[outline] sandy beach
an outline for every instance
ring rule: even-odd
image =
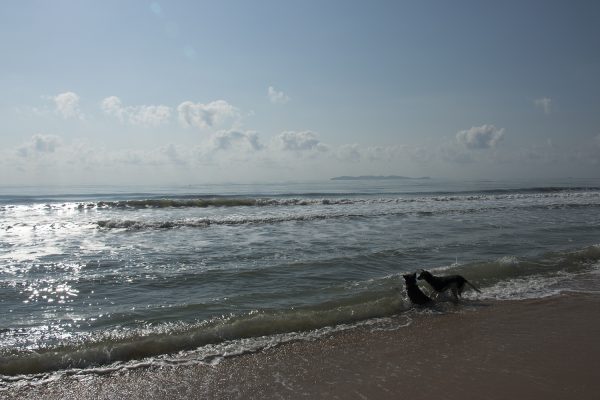
[[[570,293],[546,299],[484,303],[461,308],[449,313],[430,315],[414,312],[410,326],[392,331],[373,331],[362,328],[335,334],[318,340],[293,342],[260,352],[226,359],[215,366],[200,365],[141,369],[98,376],[69,377],[33,386],[14,387],[0,393],[0,398],[39,399],[167,399],[242,398],[415,399],[563,399],[567,398],[596,399],[600,389],[600,296]]]

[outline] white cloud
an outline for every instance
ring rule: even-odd
[[[171,108],[163,105],[146,105],[130,106],[124,107],[121,100],[116,96],[111,96],[104,99],[101,103],[101,107],[104,112],[117,118],[122,122],[127,122],[133,125],[152,126],[158,126],[169,121],[171,114]]]
[[[171,115],[171,110],[169,107],[162,105],[153,105],[147,106],[143,105],[135,108],[134,109],[130,116],[130,120],[132,124],[140,125],[144,125],[157,126],[164,123],[168,121]]]
[[[217,133],[211,138],[212,148],[215,150],[228,150],[233,148],[250,151],[256,151],[260,150],[264,147],[260,142],[257,133],[253,131],[242,132],[235,130],[229,130],[227,131],[221,131]]]
[[[180,122],[183,126],[190,127],[195,127],[203,129],[216,127],[230,120],[236,120],[240,115],[239,110],[224,100],[217,100],[207,104],[195,103],[188,101],[182,102],[177,108]]]
[[[123,108],[121,100],[116,96],[111,96],[102,100],[101,105],[102,110],[106,113],[112,115],[122,118]]]
[[[535,99],[533,104],[537,107],[542,109],[546,115],[550,115],[552,108],[552,102],[551,98],[545,97],[541,97],[543,98]]]
[[[285,94],[285,93],[281,91],[277,91],[273,86],[269,86],[268,89],[268,96],[270,101],[275,104],[284,104],[290,101],[290,97]]]
[[[328,151],[328,146],[320,142],[316,134],[311,131],[303,131],[299,132],[291,131],[286,131],[277,136],[276,141],[282,150],[291,151],[297,151],[297,152],[313,150],[322,151]]]
[[[31,140],[23,145],[17,149],[17,154],[21,157],[27,157],[45,154],[54,153],[61,143],[60,137],[53,135],[35,134]]]
[[[499,129],[492,125],[486,125],[471,127],[470,129],[461,131],[456,134],[457,141],[469,149],[485,149],[493,147],[504,137],[504,128]]]
[[[80,98],[76,93],[72,92],[65,92],[52,97],[56,107],[56,112],[61,115],[65,119],[74,118],[83,119],[84,117],[80,110],[79,106],[79,102]]]

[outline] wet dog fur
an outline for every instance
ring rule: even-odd
[[[438,293],[442,293],[450,290],[456,302],[461,297],[466,285],[468,285],[476,291],[480,293],[482,292],[462,276],[460,275],[439,276],[435,276],[428,271],[422,269],[417,279],[420,280],[424,280]]]
[[[403,276],[405,280],[406,290],[409,298],[412,303],[418,305],[424,305],[432,303],[432,299],[425,294],[420,289],[417,284],[416,272],[409,274],[404,274]]]

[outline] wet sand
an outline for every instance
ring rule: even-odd
[[[458,308],[455,312],[433,315],[411,314],[412,323],[407,327],[392,331],[371,331],[363,328],[336,334],[311,342],[299,341],[256,353],[226,359],[216,366],[199,365],[141,369],[98,376],[68,377],[38,385],[15,388],[0,392],[0,398],[37,399],[279,399],[314,398],[335,399],[598,399],[600,394],[600,295],[570,293],[551,298],[534,300],[484,303]]]

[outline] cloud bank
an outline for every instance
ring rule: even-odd
[[[445,177],[448,171],[459,170],[463,176],[484,176],[501,170],[514,172],[518,166],[544,166],[549,170],[557,166],[572,165],[584,170],[600,164],[598,153],[599,137],[589,138],[587,147],[574,146],[567,151],[563,148],[555,148],[550,141],[544,141],[535,146],[489,152],[471,151],[471,148],[488,148],[497,139],[502,129],[475,127],[458,133],[464,144],[453,141],[433,143],[427,146],[394,145],[386,146],[363,146],[359,144],[324,144],[316,133],[311,131],[285,131],[264,142],[256,131],[234,129],[220,130],[192,145],[184,145],[173,143],[145,148],[112,149],[94,145],[84,138],[66,140],[57,135],[38,133],[20,145],[10,148],[0,149],[0,165],[6,172],[7,182],[50,183],[54,178],[70,182],[86,182],[92,176],[98,183],[180,182],[184,184],[200,182],[214,182],[270,179],[325,179],[334,175],[391,174]]]

